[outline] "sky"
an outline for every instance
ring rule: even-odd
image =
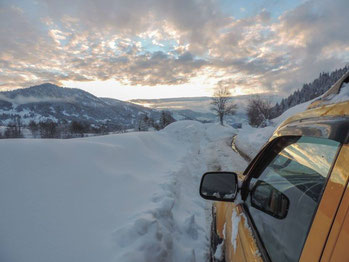
[[[347,29],[349,22],[349,0],[147,0],[0,0],[0,91],[11,90],[48,82],[62,86],[80,88],[100,97],[111,97],[123,100],[142,98],[160,98],[210,96],[216,87],[227,86],[233,95],[268,93],[287,95],[316,78],[319,74],[343,67],[349,62],[349,34]]]

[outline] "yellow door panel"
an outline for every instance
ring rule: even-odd
[[[346,189],[334,221],[322,256],[321,261],[327,262],[328,261],[349,261],[349,252],[348,248],[349,238],[349,188],[346,184]],[[349,145],[345,145],[342,149],[337,161],[334,171],[341,175],[344,179],[349,177],[349,171],[348,167],[349,161]]]
[[[335,214],[344,192],[347,184],[349,175],[347,166],[349,162],[349,146],[345,144],[342,148],[333,169],[324,192],[315,217],[304,246],[300,260],[302,262],[319,261],[335,216]],[[328,261],[327,259],[322,261]]]
[[[227,215],[225,231],[225,235],[226,239],[225,241],[226,261],[228,262],[235,261],[248,262],[252,262],[263,261],[260,255],[260,253],[254,237],[253,237],[252,233],[245,216],[240,205],[236,205],[227,210]]]
[[[334,247],[334,249],[331,253],[331,256],[329,261],[344,262],[348,262],[349,260],[348,244],[349,242],[349,213],[347,208],[347,210],[345,219],[340,229],[340,232]]]
[[[220,238],[224,238],[223,231],[225,223],[226,218],[226,214],[228,207],[235,204],[228,202],[215,202],[214,205],[216,216],[216,232],[219,236]]]

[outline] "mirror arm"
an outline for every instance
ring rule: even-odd
[[[245,180],[241,181],[241,187],[239,187],[240,192],[241,196],[241,199],[244,201],[246,201],[247,197],[250,192],[249,187],[249,180],[247,179],[243,179]]]

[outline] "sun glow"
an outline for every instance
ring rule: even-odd
[[[201,69],[195,76],[192,76],[187,83],[172,85],[158,85],[154,86],[144,85],[134,85],[122,83],[113,79],[103,81],[99,80],[87,81],[62,81],[63,86],[82,89],[99,97],[109,97],[122,100],[141,99],[153,99],[168,98],[212,96],[216,87],[222,83],[231,89],[231,96],[238,96],[261,92],[262,91],[250,84],[239,86],[233,83],[244,77],[238,73],[234,75],[227,76],[224,70],[216,70],[210,67]],[[142,105],[145,106],[152,106],[150,105]]]
[[[234,96],[245,95],[247,94],[242,88],[238,87],[236,88],[235,88],[231,91],[231,95]]]
[[[192,78],[189,83],[177,85],[162,85],[152,86],[126,85],[114,80],[99,81],[101,80],[81,82],[83,81],[62,81],[62,85],[65,87],[77,88],[82,89],[95,95],[98,97],[109,97],[122,100],[141,99],[154,99],[167,98],[190,97],[211,96],[217,84],[217,80],[208,76],[201,75]],[[234,87],[231,91],[232,96],[244,95],[254,93],[253,90],[242,87]],[[141,104],[144,106],[151,107],[151,104]]]

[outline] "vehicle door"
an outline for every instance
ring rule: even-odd
[[[333,208],[329,207],[328,215],[321,212],[320,216],[326,216],[327,220],[318,222],[312,226],[316,214],[320,203],[328,201],[327,199],[322,199],[323,194],[333,191],[336,181],[330,178],[331,171],[341,146],[339,142],[323,138],[307,137],[279,137],[270,144],[263,154],[259,156],[252,168],[247,175],[247,179],[244,186],[249,192],[243,201],[237,205],[231,204],[231,211],[227,211],[225,234],[225,252],[226,261],[258,261],[258,257],[265,261],[318,261],[324,244],[320,247],[315,248],[313,257],[301,256],[308,236],[312,231],[312,227],[324,226],[320,238],[326,241],[326,237],[330,229],[336,208],[340,202],[340,197],[332,199]],[[314,238],[308,241],[316,242]]]

